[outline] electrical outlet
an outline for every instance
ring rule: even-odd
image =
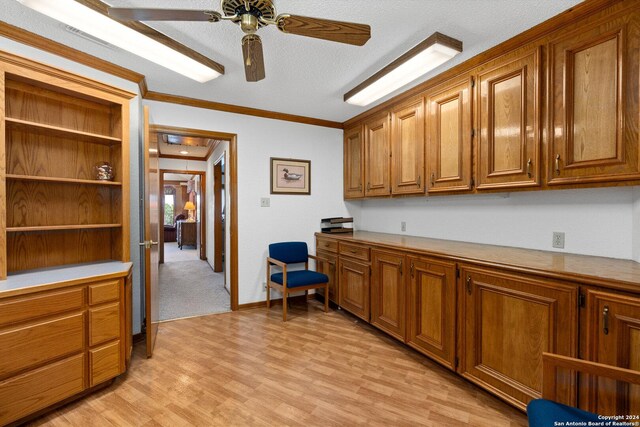
[[[403,221],[401,223],[401,230],[402,232],[406,232],[406,223],[407,222]]]
[[[563,232],[553,232],[552,243],[552,247],[555,248],[560,248],[560,249],[564,248],[565,244],[565,233]]]
[[[263,207],[270,207],[270,198],[265,198],[267,197],[260,199],[260,206]]]

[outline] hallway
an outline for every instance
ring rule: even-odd
[[[230,294],[224,286],[224,274],[214,272],[208,263],[194,257],[193,260],[168,262],[159,265],[159,286],[160,314],[158,318],[162,321],[230,311]]]

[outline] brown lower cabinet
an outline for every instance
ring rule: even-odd
[[[130,356],[131,334],[130,298],[131,279],[128,271],[122,271],[123,277],[106,280],[87,279],[67,286],[56,284],[55,289],[5,297],[0,294],[0,425],[12,423],[114,378],[126,371],[126,361]]]
[[[586,293],[587,327],[587,359],[597,362],[636,370],[640,370],[640,298],[603,291],[588,289]],[[619,384],[612,380],[599,378],[585,378],[584,384],[588,384],[588,389],[584,390],[587,397],[587,409],[602,415],[640,414],[640,386]]]
[[[527,276],[465,265],[460,268],[461,276],[459,284],[459,312],[461,324],[459,373],[471,381],[480,385],[520,408],[524,409],[530,400],[541,397],[542,385],[542,353],[546,352],[575,357],[577,353],[577,328],[578,322],[577,305],[578,291],[576,286],[546,279],[542,280]],[[567,395],[575,392],[575,385],[558,391],[560,398],[572,402],[576,397]]]
[[[586,286],[575,278],[553,271],[523,272],[518,266],[500,265],[480,259],[473,261],[442,253],[409,247],[404,236],[397,236],[397,245],[389,243],[391,234],[361,232],[373,240],[318,236],[318,254],[337,261],[336,290],[340,307],[371,324],[521,410],[533,399],[542,397],[542,353],[547,352],[590,360],[640,371],[640,298],[637,294]],[[640,413],[640,387],[624,385],[578,376],[573,372],[560,370],[556,387],[558,401],[606,415]],[[615,269],[617,260],[610,260],[604,268]],[[554,265],[565,261],[554,254]],[[537,261],[541,255],[532,253]],[[419,245],[418,238],[411,238]]]
[[[406,320],[405,316],[405,302],[406,286],[404,278],[405,262],[405,256],[401,253],[387,252],[372,250],[371,301],[371,323],[398,339],[404,341]]]
[[[409,270],[407,300],[407,328],[406,343],[415,349],[451,369],[455,370],[456,285],[456,265],[452,262],[448,262],[432,258],[408,256]]]
[[[328,261],[326,262],[319,262],[317,265],[318,270],[317,271],[327,275],[329,279],[329,300],[335,304],[339,304],[339,297],[338,292],[336,271],[337,265],[337,256],[328,252],[317,250],[317,256]],[[324,289],[318,289],[317,292],[325,298]]]
[[[339,267],[340,305],[342,308],[368,322],[370,315],[370,265],[346,259],[340,258],[338,262]]]

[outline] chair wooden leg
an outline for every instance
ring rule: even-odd
[[[270,309],[270,288],[269,283],[267,283],[266,294],[266,305],[267,309]]]
[[[287,291],[285,287],[283,290],[283,321],[286,321],[287,319]]]
[[[325,313],[328,313],[329,294],[328,284],[329,283],[325,284],[324,293]]]

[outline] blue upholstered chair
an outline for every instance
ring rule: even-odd
[[[527,414],[530,427],[553,427],[557,421],[569,426],[569,422],[576,422],[576,425],[588,425],[588,422],[603,422],[603,419],[599,418],[597,414],[562,404],[556,402],[556,389],[557,369],[561,368],[598,377],[608,378],[632,384],[640,385],[640,371],[631,370],[570,357],[547,353],[543,353],[543,384],[542,399],[537,399],[530,402],[527,407]],[[577,424],[581,422],[586,424]]]
[[[267,286],[267,308],[270,309],[270,288],[278,289],[282,293],[283,299],[283,321],[287,321],[287,300],[288,294],[292,292],[305,291],[306,296],[310,289],[324,288],[326,296],[328,293],[328,285],[329,279],[327,275],[315,271],[309,270],[308,261],[309,257],[317,262],[328,262],[321,258],[309,254],[306,242],[283,242],[281,243],[274,243],[269,245],[269,255],[267,258],[266,280]],[[301,264],[304,263],[304,270],[287,271],[287,266],[293,264]],[[282,268],[281,272],[271,273],[272,264]],[[328,298],[325,298],[325,312],[328,312]]]

